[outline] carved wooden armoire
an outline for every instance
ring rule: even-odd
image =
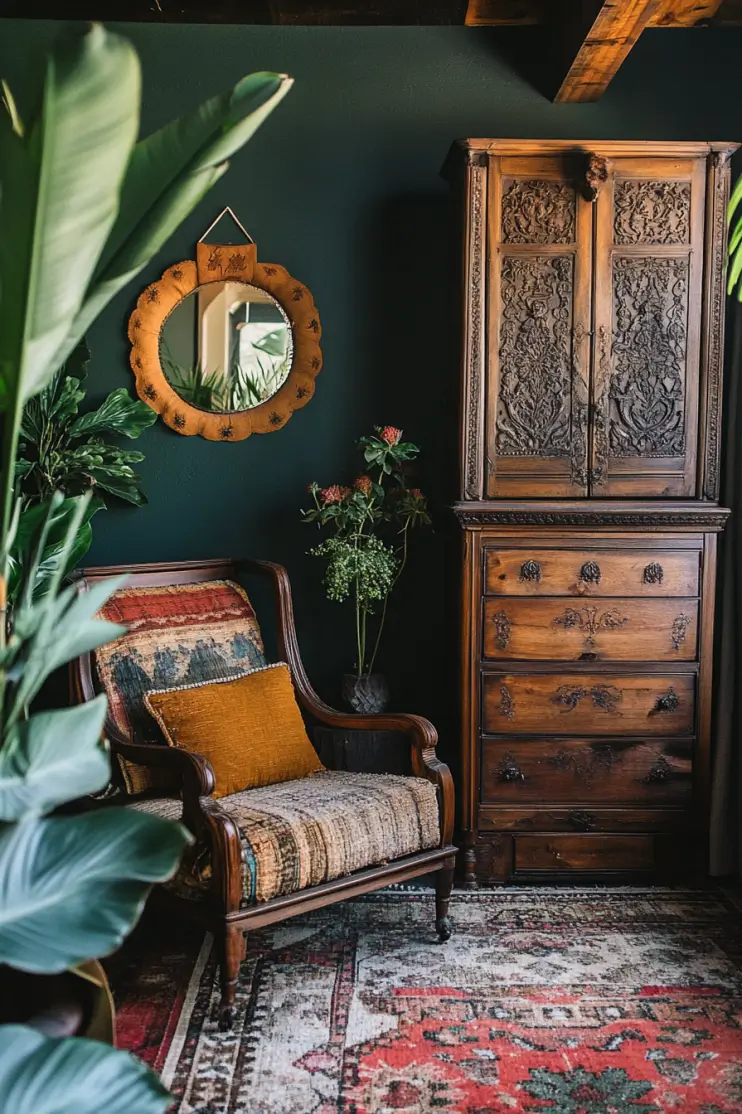
[[[719,453],[725,270],[725,214],[732,144],[468,140],[455,144],[446,171],[455,184],[463,221],[463,386],[460,501],[454,507],[463,532],[461,837],[468,883],[572,877],[670,876],[693,863],[704,869],[707,843],[716,542],[729,511],[718,506]]]

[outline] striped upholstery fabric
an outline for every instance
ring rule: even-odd
[[[393,775],[322,771],[306,778],[244,791],[220,799],[219,806],[234,819],[241,833],[243,861],[243,904],[259,903],[401,857],[440,845],[439,819],[436,790],[426,779]],[[186,863],[174,885],[179,894],[191,896],[208,885],[209,869],[201,856]],[[198,862],[198,878],[193,877],[193,867]],[[146,803],[151,810],[155,802]]]

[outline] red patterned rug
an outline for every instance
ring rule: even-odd
[[[652,1110],[682,1114],[739,1114],[742,1110],[742,910],[736,898],[727,894],[655,889],[525,889],[455,894],[452,909],[456,933],[446,946],[435,942],[431,893],[387,892],[322,910],[252,934],[238,992],[238,1022],[230,1035],[216,1029],[215,965],[209,938],[202,943],[184,932],[158,939],[146,925],[111,969],[119,1010],[119,1041],[155,1066],[178,1099],[178,1114],[516,1114],[527,1111],[566,1114],[646,1114]]]

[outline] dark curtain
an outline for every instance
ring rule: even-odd
[[[726,366],[725,431],[723,445],[721,502],[732,509],[732,516],[721,540],[719,589],[717,607],[717,655],[715,712],[712,736],[712,782],[710,864],[711,873],[716,876],[739,873],[742,865],[742,763],[740,759],[740,726],[742,703],[742,647],[740,643],[742,612],[742,585],[739,580],[742,569],[742,423],[742,306],[735,301],[729,303],[727,326],[731,335]]]

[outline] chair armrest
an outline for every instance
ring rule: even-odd
[[[299,649],[294,620],[293,605],[289,578],[285,568],[277,564],[265,561],[246,560],[239,563],[241,568],[268,578],[272,581],[278,613],[278,642],[279,652],[289,666],[299,705],[319,722],[328,726],[354,730],[395,731],[406,734],[410,740],[413,773],[434,783],[439,789],[442,843],[448,845],[452,842],[454,815],[454,786],[449,767],[436,756],[437,732],[432,723],[421,716],[403,713],[387,713],[364,715],[340,712],[323,702],[313,689],[305,670]]]
[[[104,729],[104,736],[108,739],[112,754],[139,765],[150,768],[166,769],[173,779],[173,791],[181,797],[183,804],[183,820],[195,835],[203,825],[202,799],[210,796],[215,786],[215,776],[211,764],[201,755],[168,745],[140,744],[130,742],[112,724],[107,723]]]

